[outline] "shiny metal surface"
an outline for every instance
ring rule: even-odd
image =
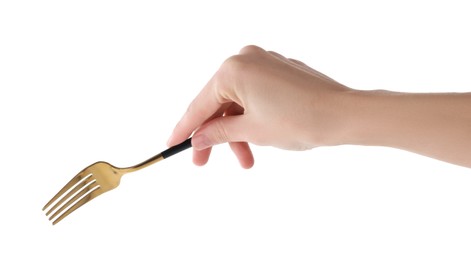
[[[136,171],[149,166],[157,162],[167,158],[191,147],[191,137],[185,141],[166,150],[134,166],[125,168],[119,168],[112,165],[107,162],[100,161],[92,164],[81,171],[66,184],[42,209],[53,223],[56,224],[80,207],[98,196],[119,186],[121,178],[124,174]]]

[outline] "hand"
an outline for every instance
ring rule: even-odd
[[[193,133],[192,144],[194,148],[193,160],[196,165],[204,165],[208,160],[213,145],[228,142],[243,168],[250,168],[254,161],[248,142],[259,145],[268,145],[291,150],[305,150],[318,146],[336,144],[348,120],[341,119],[349,112],[342,104],[342,93],[347,93],[352,90],[298,61],[286,58],[279,54],[267,51],[255,46],[247,46],[242,49],[239,54],[228,58],[190,105],[180,121],[176,126],[168,142],[169,147],[182,142]]]

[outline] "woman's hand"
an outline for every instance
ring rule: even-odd
[[[341,118],[348,112],[342,102],[342,94],[351,90],[297,60],[288,59],[274,52],[268,52],[256,46],[247,46],[242,49],[239,54],[228,58],[190,105],[175,129],[167,144],[171,146],[183,141],[193,133],[192,144],[194,148],[194,162],[199,165],[205,164],[209,158],[211,147],[217,144],[228,142],[244,168],[250,168],[254,161],[248,142],[259,145],[268,145],[291,150],[306,150],[317,146],[337,144],[337,135],[341,133],[346,121]]]

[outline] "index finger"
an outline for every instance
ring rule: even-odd
[[[166,145],[172,146],[182,142],[187,138],[204,123],[214,118],[222,115],[229,102],[234,102],[242,106],[241,98],[235,89],[237,84],[233,80],[239,76],[238,72],[244,63],[241,63],[241,56],[254,52],[264,52],[264,50],[255,46],[247,46],[242,48],[239,55],[235,55],[227,59],[216,73],[192,102],[183,116],[174,129],[172,134]]]
[[[195,130],[209,119],[213,117],[220,110],[224,103],[218,96],[218,94],[214,86],[214,76],[207,84],[190,104],[187,109],[187,110],[175,127],[170,138],[167,143],[168,146],[172,146],[182,142],[190,136]]]

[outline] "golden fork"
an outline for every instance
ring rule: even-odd
[[[98,196],[119,186],[120,180],[124,174],[136,171],[146,167],[191,147],[191,137],[185,141],[162,152],[154,156],[143,162],[131,167],[123,168],[116,167],[106,162],[100,161],[90,165],[80,172],[74,177],[43,207],[43,211],[48,209],[46,216],[49,216],[49,220],[53,221],[53,226],[68,215],[80,207]]]

